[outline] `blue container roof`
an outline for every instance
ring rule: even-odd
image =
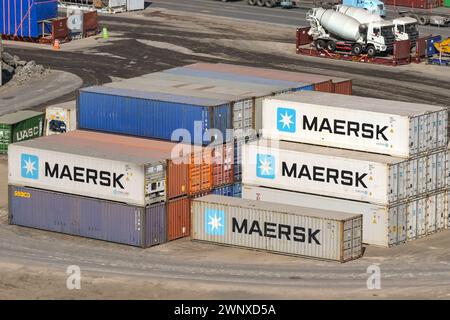
[[[229,103],[228,101],[224,100],[197,97],[193,96],[188,96],[156,92],[140,91],[136,90],[116,88],[100,86],[93,86],[86,88],[80,89],[80,93],[85,92],[101,94],[135,98],[165,102],[169,102],[181,104],[201,106],[207,107],[212,106],[216,106],[225,105]]]
[[[300,88],[314,84],[313,82],[295,82],[280,80],[276,80],[258,77],[248,76],[244,76],[235,74],[220,72],[210,71],[198,70],[182,67],[178,67],[162,71],[166,73],[177,75],[193,76],[232,81],[263,85],[270,86],[276,86],[282,89]]]

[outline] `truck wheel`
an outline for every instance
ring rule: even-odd
[[[266,0],[265,2],[265,6],[271,8],[275,6],[275,1],[273,0]]]
[[[318,51],[322,51],[326,46],[326,42],[325,41],[320,39],[321,40],[317,40],[315,43],[316,48]]]
[[[253,6],[256,5],[256,0],[248,0],[248,4]]]
[[[418,20],[417,18],[419,24],[421,25],[425,25],[429,23],[429,20],[427,16],[418,16]]]
[[[265,5],[265,0],[256,0],[256,4],[261,7]]]
[[[337,51],[336,50],[336,43],[332,40],[331,40],[327,42],[327,50],[333,52]]]
[[[355,44],[352,49],[352,54],[355,55],[359,55],[361,54],[363,50],[362,51],[362,46],[359,44]]]
[[[376,50],[374,46],[369,46],[367,50],[367,55],[370,57],[374,57],[376,54]]]

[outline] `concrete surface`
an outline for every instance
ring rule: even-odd
[[[8,83],[0,88],[0,115],[10,113],[15,111],[34,107],[56,98],[72,92],[77,89],[82,85],[82,79],[75,75],[64,71],[50,71],[50,73],[37,79],[32,80],[20,85],[16,85],[10,86]]]

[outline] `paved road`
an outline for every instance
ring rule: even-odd
[[[246,0],[237,0],[224,3],[218,0],[152,0],[150,7],[157,8],[162,8],[176,10],[181,10],[187,12],[202,13],[206,14],[231,18],[244,19],[265,22],[290,25],[291,26],[307,26],[308,24],[305,18],[306,13],[309,8],[313,7],[313,1],[302,2],[298,8],[284,9],[279,7],[273,8],[269,8],[253,6],[249,6]],[[445,37],[450,37],[450,27],[442,28],[427,26],[421,26],[420,30],[422,34],[440,34]],[[389,9],[387,14],[388,18],[396,16],[393,9]],[[450,15],[450,9],[447,14]]]

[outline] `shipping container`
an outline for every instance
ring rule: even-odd
[[[386,5],[390,5],[403,7],[413,9],[429,9],[436,8],[441,6],[441,1],[443,0],[384,0],[384,4]]]
[[[211,153],[212,173],[212,187],[217,187],[219,186],[233,183],[234,179],[233,165],[234,161],[234,147],[233,143],[228,143],[223,145],[212,147]]]
[[[206,145],[215,140],[213,129],[217,130],[222,136],[226,138],[226,129],[232,127],[229,101],[192,97],[173,94],[104,87],[98,87],[80,89],[77,107],[78,117],[78,128],[84,129],[166,140]]]
[[[261,140],[243,145],[243,176],[242,183],[256,185],[354,200],[383,205],[392,205],[401,201],[446,189],[448,185],[449,170],[448,161],[448,150],[442,151],[415,159],[405,159],[376,154],[280,141]]]
[[[141,247],[148,247],[166,242],[166,211],[165,204],[158,204],[147,207],[134,206],[115,202],[37,189],[9,185],[9,220],[10,224],[57,232]]]
[[[332,211],[327,211],[295,206],[275,204],[268,202],[257,201],[214,195],[209,195],[204,197],[193,199],[191,208],[192,216],[192,239],[221,244],[286,254],[344,262],[358,258],[362,256],[362,214],[351,214]]]
[[[175,158],[171,160],[172,151],[176,144],[165,142],[77,130],[61,135],[52,135],[10,145],[9,150],[9,183],[15,185],[26,186],[92,197],[135,205],[142,206],[166,200],[166,193],[167,159],[173,162],[170,167],[176,166],[180,159]],[[167,179],[170,185],[176,183],[178,187],[171,187],[176,190],[187,183],[181,178],[189,173],[183,173],[183,163],[181,169],[173,170],[175,177],[170,177],[171,171]],[[187,150],[191,151],[190,146]]]
[[[362,97],[330,94],[304,91],[265,99],[263,103],[263,137],[270,139],[276,139],[363,151],[385,154],[401,157],[408,157],[446,147],[448,142],[448,108],[422,104],[402,102]]]
[[[167,206],[167,236],[168,242],[179,238],[186,237],[190,235],[191,224],[190,219],[190,205],[191,201],[189,197],[183,197],[168,201]]]
[[[244,66],[219,63],[197,63],[185,66],[185,67],[190,69],[225,73],[251,77],[257,77],[266,79],[287,81],[292,82],[300,82],[313,84],[313,90],[324,92],[332,92],[332,81],[330,77],[321,75],[290,71],[279,70]]]
[[[0,12],[0,30],[2,35],[5,35],[18,37],[35,38],[41,37],[45,34],[51,33],[51,29],[52,25],[50,19],[58,18],[57,9],[58,0],[30,0],[26,1],[6,0],[2,0],[2,9]]]
[[[6,115],[0,116],[0,154],[6,154],[8,150],[8,145],[12,143],[23,141],[39,137],[43,135],[44,119],[44,113],[28,110],[22,110],[24,111],[19,111]]]
[[[50,106],[46,108],[45,117],[45,135],[59,134],[75,130],[76,128],[76,101],[72,99],[72,101]]]
[[[424,235],[447,228],[448,224],[448,193],[445,191],[425,197],[411,200],[395,206],[384,206],[355,201],[334,198],[257,186],[242,185],[242,199],[258,200],[282,204],[296,205],[324,210],[331,210],[350,213],[361,213],[363,216],[363,243],[376,246],[387,247],[410,241]],[[425,217],[429,217],[428,220],[437,222],[427,228],[425,225],[426,221]],[[421,227],[419,232],[417,227],[418,223]]]
[[[450,7],[450,0],[444,0],[443,3],[444,6],[446,7]]]
[[[183,95],[190,95],[207,98],[223,99],[229,101],[232,108],[233,129],[240,129],[245,130],[254,129],[259,130],[261,127],[262,115],[261,117],[262,99],[268,97],[288,91],[297,91],[314,90],[314,85],[309,82],[300,83],[296,81],[294,89],[289,89],[284,82],[272,81],[268,79],[264,79],[264,84],[250,82],[250,79],[235,77],[231,74],[223,74],[227,77],[215,77],[211,78],[195,72],[191,77],[187,69],[184,75],[168,73],[171,69],[161,73],[156,73],[145,75],[140,78],[132,79],[125,81],[132,81],[128,84],[142,90],[142,82],[149,88],[153,88],[158,87],[154,90],[165,92],[176,92]],[[152,80],[151,84],[141,80],[143,78]],[[120,86],[114,83],[109,86]]]
[[[213,189],[211,193],[213,194],[225,196],[236,197],[240,198],[242,195],[242,187],[241,183],[234,183],[236,184],[232,184],[215,188]]]
[[[352,80],[343,78],[332,77],[333,88],[332,93],[338,94],[351,95],[352,95]],[[319,91],[321,90],[316,90]]]

